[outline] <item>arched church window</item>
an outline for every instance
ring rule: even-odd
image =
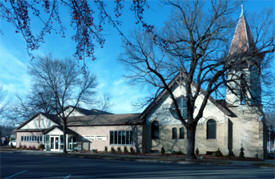
[[[212,119],[211,119],[207,121],[207,139],[216,139],[216,121]]]
[[[172,128],[172,139],[177,139],[177,128],[173,127],[175,128]]]
[[[182,127],[178,130],[180,130],[180,136],[179,137],[180,139],[184,139],[184,127]]]
[[[151,135],[152,139],[159,139],[159,122],[157,121],[153,121],[151,125]]]
[[[186,119],[187,117],[187,105],[186,98],[183,96],[181,96],[177,98],[176,99],[178,106],[180,112],[183,118]],[[176,113],[176,108],[174,103],[173,102],[170,108],[170,111],[172,115],[174,118],[179,119],[178,115]]]

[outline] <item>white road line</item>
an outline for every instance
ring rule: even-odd
[[[23,171],[18,172],[14,174],[4,178],[2,179],[8,179],[12,178],[16,176],[27,172],[27,170],[23,170]]]
[[[71,174],[67,175],[69,176],[64,177],[64,179],[69,179],[71,176]]]

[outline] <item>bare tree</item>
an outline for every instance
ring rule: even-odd
[[[33,84],[31,92],[26,96],[25,97],[21,96],[17,96],[17,100],[16,105],[10,107],[9,112],[12,115],[8,118],[12,119],[13,117],[11,116],[16,116],[16,118],[20,118],[22,120],[26,120],[33,116],[34,115],[39,111],[47,114],[51,114],[55,113],[55,111],[52,106],[54,106],[54,99],[51,92],[47,89],[41,89],[39,85]]]
[[[203,116],[204,110],[210,98],[216,93],[221,97],[225,92],[225,88],[237,96],[241,93],[236,89],[246,89],[247,92],[242,93],[244,98],[251,99],[249,105],[257,105],[261,102],[258,96],[253,96],[251,88],[246,82],[247,78],[244,78],[244,83],[240,83],[242,77],[238,73],[245,67],[254,67],[255,73],[260,74],[265,63],[269,63],[274,51],[274,25],[272,16],[265,16],[264,21],[258,22],[255,44],[246,49],[246,46],[234,47],[229,48],[234,28],[236,24],[232,17],[240,3],[233,1],[203,1],[195,0],[193,1],[169,1],[166,3],[173,8],[171,19],[169,21],[160,33],[156,34],[146,32],[136,33],[133,42],[125,45],[126,52],[121,61],[129,67],[131,72],[127,76],[136,82],[144,82],[154,87],[155,97],[151,100],[158,102],[157,95],[164,91],[168,94],[171,99],[174,106],[174,111],[177,117],[186,128],[187,132],[187,156],[191,158],[195,158],[194,152],[196,127],[198,122]],[[175,83],[182,86],[185,90],[186,110],[187,115],[182,112],[182,107],[174,93]],[[249,43],[254,44],[253,39]],[[263,34],[264,30],[269,32]],[[241,18],[245,18],[242,13]],[[202,101],[198,102],[201,97]]]
[[[111,105],[112,105],[110,101],[111,101],[111,96],[108,94],[107,93],[103,94],[100,98],[99,96],[99,99],[97,99],[96,104],[97,106],[96,107],[101,110],[106,112],[110,111],[110,109]]]
[[[0,125],[7,126],[14,126],[16,123],[16,118],[14,114],[15,114],[13,110],[10,110],[12,107],[13,106],[9,104],[8,94],[6,90],[1,86],[0,87],[0,117],[1,121],[0,119],[1,124]]]
[[[46,0],[42,1],[12,0],[0,1],[0,19],[4,20],[14,25],[16,33],[20,33],[23,37],[27,45],[28,52],[38,49],[44,41],[46,35],[53,33],[60,35],[61,37],[65,37],[65,30],[70,28],[74,31],[73,40],[75,41],[76,45],[75,55],[81,59],[86,56],[95,59],[94,55],[95,45],[104,46],[105,40],[103,33],[104,25],[108,23],[114,27],[123,38],[125,40],[127,40],[120,28],[121,23],[119,17],[121,16],[123,7],[128,5],[124,1],[118,0],[112,2],[100,0],[93,1],[81,0],[82,1],[74,0]],[[146,0],[135,0],[130,3],[130,8],[136,18],[137,22],[142,22],[144,8],[146,5]],[[71,24],[66,24],[65,18],[71,18]],[[142,23],[145,28],[150,29],[153,27]],[[39,29],[37,34],[33,29],[34,26]]]
[[[6,98],[7,95],[5,91],[1,85],[0,88],[0,117],[2,115],[7,107],[7,103]]]
[[[28,120],[38,112],[41,112],[47,114],[54,114],[55,112],[54,107],[53,109],[54,103],[54,97],[50,91],[46,88],[42,89],[40,85],[32,84],[31,90],[26,96],[22,96],[16,95],[16,101],[12,104],[14,105],[9,105],[6,109],[4,115],[10,125],[16,125],[22,121]]]
[[[30,72],[34,82],[34,86],[38,89],[39,93],[49,95],[52,99],[51,107],[55,112],[60,120],[63,127],[64,147],[63,152],[66,153],[66,144],[67,124],[67,120],[70,115],[80,103],[92,104],[94,102],[95,94],[96,81],[96,77],[85,70],[78,65],[77,62],[70,59],[60,60],[54,59],[49,56],[44,57],[40,57],[36,60],[31,63]],[[72,108],[65,108],[70,105]]]

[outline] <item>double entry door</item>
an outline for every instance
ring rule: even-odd
[[[62,150],[63,148],[63,144],[62,146],[61,143],[62,142],[62,145],[63,143],[63,141],[60,140],[62,136],[50,136],[50,147],[51,151],[55,151]]]

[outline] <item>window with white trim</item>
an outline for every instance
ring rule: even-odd
[[[111,145],[117,144],[118,145],[128,145],[133,144],[133,132],[128,130],[119,130],[117,131],[110,131],[110,135],[109,140],[111,141],[109,141]]]

